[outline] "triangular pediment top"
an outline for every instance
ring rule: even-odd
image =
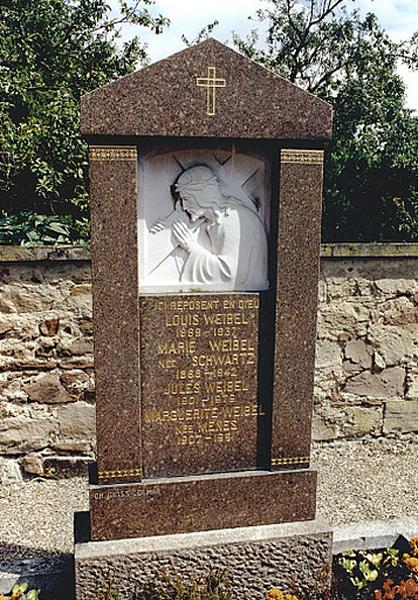
[[[210,39],[181,51],[83,96],[81,103],[81,128],[84,135],[110,135],[237,138],[270,139],[323,140],[331,136],[332,110],[330,105],[214,39]]]

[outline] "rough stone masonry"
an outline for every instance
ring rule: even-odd
[[[86,248],[24,248],[0,247],[0,483],[18,480],[23,476],[66,477],[85,473],[86,465],[94,456],[95,415],[91,315],[90,255]],[[331,443],[380,437],[412,437],[418,430],[418,280],[418,244],[392,245],[342,245],[324,246],[321,267],[315,390],[314,440]]]

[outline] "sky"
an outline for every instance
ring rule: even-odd
[[[247,18],[251,15],[255,15],[256,10],[269,4],[267,0],[155,0],[155,8],[152,12],[158,12],[171,19],[171,26],[162,34],[157,36],[145,29],[140,32],[142,41],[146,41],[151,62],[158,60],[185,48],[180,36],[184,34],[188,39],[193,40],[204,26],[216,19],[221,23],[213,30],[213,36],[223,43],[231,39],[231,32],[234,31],[245,37],[254,27],[261,25]],[[377,15],[382,25],[395,41],[399,41],[408,37],[418,29],[418,0],[355,0],[354,4],[362,13],[373,12]],[[401,67],[400,72],[407,85],[408,105],[418,111],[418,72],[412,73],[405,67]],[[111,5],[117,1],[112,0]]]

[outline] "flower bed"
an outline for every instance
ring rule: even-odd
[[[401,537],[395,548],[376,551],[361,550],[348,552],[335,557],[333,567],[332,589],[328,592],[309,596],[302,594],[295,589],[283,591],[272,587],[265,595],[266,600],[418,600],[418,536],[408,541]],[[164,583],[157,587],[151,583],[145,588],[128,599],[125,595],[118,594],[117,583],[110,583],[106,592],[99,592],[96,600],[252,600],[246,598],[238,599],[233,591],[233,587],[227,573],[222,571],[214,571],[204,578],[184,581],[180,576],[174,579],[166,578]],[[0,600],[45,600],[39,590],[28,590],[28,584],[21,584],[15,586],[10,594],[5,596],[0,594]]]
[[[401,538],[395,548],[375,552],[365,551],[350,552],[337,557],[334,567],[335,580],[334,587],[340,594],[339,598],[373,600],[418,600],[418,537],[411,539],[409,543]]]

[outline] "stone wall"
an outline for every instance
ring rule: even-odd
[[[85,250],[63,251],[14,249],[0,247],[0,319],[0,479],[7,480],[20,479],[21,472],[35,476],[73,475],[85,472],[86,461],[93,457],[95,424],[90,270],[89,255]]]
[[[418,245],[376,245],[364,248],[342,246],[324,247],[321,264],[320,303],[318,318],[315,390],[314,439],[320,441],[348,440],[358,438],[407,436],[418,431]],[[339,258],[330,258],[331,252],[338,250]],[[360,249],[363,255],[357,256]]]
[[[81,248],[33,249],[0,247],[0,481],[19,479],[22,475],[50,477],[85,474],[87,462],[94,456],[94,394],[90,267],[89,250]],[[376,437],[407,437],[418,431],[418,245],[353,245],[324,245],[322,254],[315,394],[314,440],[329,443]]]

